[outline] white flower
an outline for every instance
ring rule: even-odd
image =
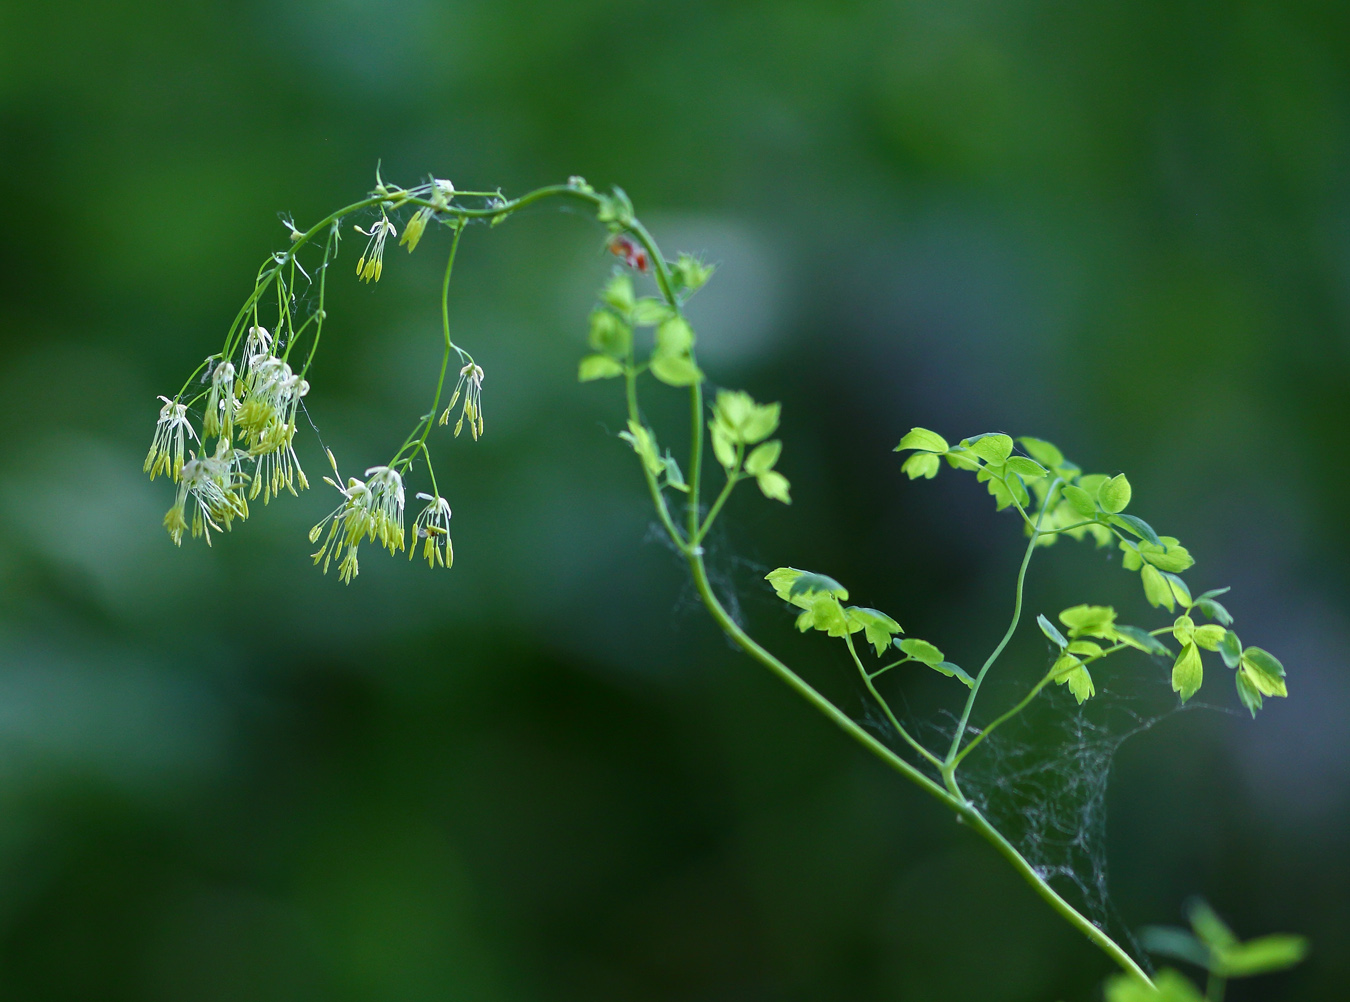
[[[466,419],[475,441],[483,434],[483,415],[481,401],[482,383],[484,379],[484,370],[470,360],[461,370],[451,400],[438,422],[442,425],[448,424],[449,415],[463,392],[464,402],[461,415],[455,426],[454,434],[457,438],[462,430]]]
[[[229,439],[233,436],[233,419],[235,403],[234,390],[235,368],[229,361],[222,361],[217,364],[211,374],[211,388],[208,395],[203,422],[203,435],[210,437],[218,436]]]
[[[404,492],[401,477],[390,467],[374,467],[367,471],[367,481],[349,478],[344,488],[331,450],[328,454],[335,478],[324,478],[343,495],[343,502],[309,532],[310,542],[317,542],[327,526],[327,535],[320,549],[313,556],[316,565],[322,561],[325,574],[332,560],[339,560],[340,578],[348,584],[359,572],[357,552],[362,539],[378,540],[392,552],[404,548],[403,516]]]
[[[166,472],[177,482],[183,470],[187,438],[198,440],[187,415],[187,406],[160,395],[164,404],[160,412],[151,446],[143,467],[144,472],[149,473],[152,480],[161,472]]]
[[[260,460],[249,498],[256,498],[261,492],[265,503],[283,489],[295,494],[296,484],[303,490],[309,486],[293,447],[297,412],[301,399],[309,392],[309,384],[292,371],[288,364],[272,355],[260,353],[251,356],[243,381],[243,396],[233,414],[233,426],[238,428],[251,456]]]
[[[249,511],[241,488],[246,477],[238,468],[239,453],[231,448],[227,440],[219,439],[215,456],[192,457],[182,468],[182,475],[174,505],[165,516],[164,525],[175,545],[181,545],[181,535],[188,526],[185,509],[190,500],[192,504],[191,532],[194,539],[204,534],[208,547],[211,543],[210,530],[228,531],[234,518],[246,519]]]
[[[358,278],[363,281],[378,281],[382,273],[382,261],[386,237],[398,235],[396,229],[382,212],[381,218],[373,223],[369,231],[363,230],[358,226],[354,227],[356,231],[369,237],[367,246],[358,262],[357,271]]]
[[[366,483],[371,495],[372,523],[369,533],[370,538],[378,541],[392,553],[405,547],[403,516],[405,499],[403,483],[398,472],[391,467],[377,466],[366,470]]]
[[[419,492],[416,497],[429,503],[416,518],[413,529],[414,544],[409,550],[409,560],[416,554],[416,540],[423,540],[423,555],[431,568],[438,565],[449,568],[453,563],[453,547],[449,532],[451,509],[444,498]]]
[[[331,450],[327,453],[334,472],[334,478],[323,478],[343,495],[343,502],[311,530],[309,536],[311,543],[317,542],[326,525],[329,531],[321,547],[313,556],[316,565],[323,561],[323,571],[326,575],[331,560],[338,559],[340,576],[344,583],[349,583],[359,572],[357,553],[361,540],[367,533],[371,524],[371,494],[365,483],[355,478],[350,478],[344,488]]]

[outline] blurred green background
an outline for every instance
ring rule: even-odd
[[[1130,472],[1138,513],[1191,546],[1196,586],[1229,585],[1242,636],[1284,657],[1292,695],[1249,721],[1216,659],[1201,697],[1219,709],[1170,715],[1119,749],[1105,806],[1111,894],[1121,928],[1177,921],[1187,896],[1202,893],[1243,932],[1307,932],[1316,952],[1303,970],[1232,988],[1230,999],[1331,999],[1350,974],[1346,466],[1350,445],[1350,7],[1332,2],[699,2],[25,2],[0,2],[0,146],[10,218],[0,254],[0,401],[5,429],[0,490],[0,994],[15,1000],[1041,1000],[1094,998],[1109,963],[1052,915],[985,845],[729,648],[699,610],[674,555],[655,542],[612,385],[574,385],[591,295],[612,264],[594,223],[547,207],[466,235],[452,298],[454,332],[487,369],[485,441],[437,439],[442,488],[455,508],[456,568],[445,574],[370,553],[351,588],[310,567],[305,531],[335,504],[326,485],[268,508],[214,547],[172,548],[159,524],[172,490],[140,474],[158,403],[221,338],[260,260],[286,240],[278,212],[304,225],[365,192],[381,157],[386,178],[518,191],[575,174],[626,188],[665,249],[703,251],[721,270],[691,309],[714,380],[783,402],[790,510],[746,492],[731,503],[711,558],[754,629],[857,713],[863,708],[849,668],[821,638],[798,638],[759,576],[781,563],[827,570],[962,664],[977,664],[1003,630],[1021,539],[969,477],[909,484],[889,449],[915,423],[958,437],[994,428],[1051,438],[1088,469]],[[412,258],[393,250],[379,287],[356,286],[347,240],[308,407],[347,471],[382,461],[425,405],[439,357],[435,283],[447,238],[437,233]],[[1135,582],[1096,553],[1059,546],[1033,567],[1031,612],[1097,600],[1153,626]],[[996,706],[1044,670],[1044,644],[1024,632],[986,706]],[[1166,669],[1140,658],[1107,677],[1105,688],[1166,695]],[[894,689],[903,709],[956,704],[948,680],[910,676]],[[301,456],[317,485],[322,453],[306,429]]]

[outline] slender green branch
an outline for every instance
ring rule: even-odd
[[[701,526],[697,530],[692,539],[692,545],[699,545],[706,536],[716,518],[735,487],[743,477],[740,473],[728,473],[726,483],[710,508]],[[743,449],[743,445],[737,447]]]
[[[981,730],[959,753],[951,763],[951,767],[954,771],[965,757],[997,728],[1021,712],[1044,688],[1050,682],[1080,666],[1086,666],[1109,655],[1134,646],[1126,643],[1119,643],[1087,657],[1067,668],[1056,671],[1054,667],[1042,678],[1022,700]],[[1172,627],[1169,626],[1150,631],[1150,635],[1155,636],[1172,631]]]
[[[961,715],[946,760],[949,773],[960,748],[978,692],[987,673],[1005,648],[1019,625],[1022,609],[1025,578],[1028,566],[1038,541],[1040,525],[1061,481],[1057,478],[1052,484],[1040,509],[1017,576],[1013,616],[1008,628],[996,647],[983,664],[972,686]]]
[[[889,670],[902,664],[917,660],[910,656],[906,657],[893,662],[882,667],[870,673],[869,677],[873,679],[877,678]]]
[[[1128,973],[1150,988],[1153,983],[1145,971],[1116,942],[1068,903],[1045,879],[969,801],[950,792],[917,769],[860,726],[747,634],[728,614],[711,589],[701,552],[689,551],[687,556],[696,588],[714,620],[736,644],[881,761],[910,780],[951,809],[972,828],[995,847],[1048,905]]]
[[[891,725],[909,745],[923,757],[940,769],[944,766],[943,761],[921,744],[901,725],[888,704],[875,687],[872,676],[868,673],[858,655],[851,636],[846,633],[843,638],[851,656],[860,673],[865,685],[872,696],[881,707]]]

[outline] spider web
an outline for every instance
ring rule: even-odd
[[[977,809],[1018,849],[1035,871],[1099,928],[1132,947],[1137,960],[1147,965],[1146,957],[1113,904],[1109,886],[1107,843],[1107,793],[1114,759],[1122,744],[1182,710],[1171,691],[1166,672],[1136,659],[1094,669],[1097,694],[1080,706],[1065,686],[1049,686],[1024,711],[993,732],[963,761],[958,777],[963,791]],[[918,726],[925,732],[951,740],[957,721],[949,714],[941,721]]]

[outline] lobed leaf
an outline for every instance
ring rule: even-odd
[[[995,433],[980,436],[966,441],[967,446],[971,452],[988,463],[998,466],[1003,465],[1011,455],[1013,444],[1012,440],[1008,435]]]
[[[845,610],[851,625],[857,625],[863,630],[867,641],[873,645],[879,657],[891,646],[892,635],[903,632],[899,624],[893,619],[879,610],[863,607],[850,607]]]
[[[1065,458],[1060,450],[1052,444],[1046,441],[1031,437],[1021,437],[1016,440],[1030,456],[1041,464],[1052,469],[1062,468],[1065,463]]]
[[[1045,636],[1062,649],[1068,646],[1068,642],[1056,627],[1043,614],[1039,614],[1037,618],[1037,623]]]
[[[912,480],[922,477],[929,479],[934,478],[940,469],[940,461],[939,456],[929,452],[915,452],[904,461],[901,468],[908,476]]]
[[[934,645],[924,640],[913,638],[909,638],[902,640],[897,639],[893,642],[897,648],[909,656],[930,666],[935,666],[945,661],[944,653]]]
[[[1119,474],[1104,483],[1098,490],[1097,499],[1105,511],[1112,514],[1116,514],[1124,510],[1128,505],[1132,497],[1132,488],[1124,474]]]
[[[578,380],[584,382],[616,377],[623,374],[625,367],[616,359],[604,354],[592,354],[581,359],[578,369]]]
[[[1187,643],[1182,649],[1174,664],[1172,672],[1172,689],[1180,694],[1183,703],[1189,700],[1201,687],[1203,679],[1203,666],[1199,652],[1194,643]]]
[[[1119,625],[1114,628],[1120,640],[1138,649],[1150,654],[1165,655],[1170,655],[1171,651],[1160,639],[1140,627],[1123,625]]]
[[[975,681],[966,671],[954,663],[946,661],[942,661],[936,664],[928,664],[932,669],[948,677],[955,677],[970,688],[974,687]]]
[[[894,451],[913,449],[939,454],[944,454],[948,452],[948,444],[944,438],[936,433],[924,428],[914,427],[904,436]]]

